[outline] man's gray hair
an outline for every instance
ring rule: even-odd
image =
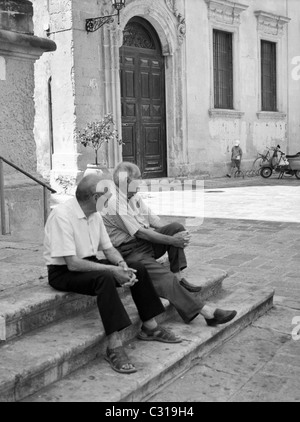
[[[122,163],[118,164],[113,173],[113,179],[116,186],[119,186],[120,182],[124,179],[124,175],[127,175],[127,179],[129,183],[134,179],[140,176],[141,172],[138,166],[130,162],[120,162]]]

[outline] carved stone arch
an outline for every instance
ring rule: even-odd
[[[153,27],[157,33],[161,43],[162,53],[165,56],[174,54],[179,45],[177,37],[177,29],[174,21],[174,17],[167,8],[156,3],[154,4],[149,4],[149,0],[139,0],[131,3],[124,8],[121,13],[122,15],[120,24],[118,28],[116,28],[117,32],[117,43],[120,48],[123,44],[123,32],[130,19],[134,17],[141,17],[149,22]]]

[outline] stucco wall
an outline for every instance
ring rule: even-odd
[[[60,169],[58,173],[63,174],[67,166],[69,172],[77,174],[77,152],[74,143],[75,117],[75,101],[73,51],[73,37],[72,0],[65,0],[42,2],[38,0],[33,0],[34,13],[33,20],[35,33],[41,36],[46,36],[57,44],[57,50],[53,53],[42,57],[35,65],[35,74],[36,78],[35,95],[36,114],[34,132],[37,147],[38,169],[45,177],[49,178],[51,167],[55,171],[54,180],[57,175],[56,169]],[[54,153],[51,157],[50,111],[48,83],[51,76],[53,132]]]
[[[244,152],[244,166],[249,167],[258,151],[264,150],[266,146],[281,144],[283,149],[287,150],[287,118],[288,106],[287,102],[288,78],[288,54],[286,29],[289,24],[285,24],[282,33],[278,36],[267,33],[261,33],[258,29],[258,21],[254,12],[260,10],[277,15],[286,16],[286,1],[264,1],[256,0],[240,2],[250,6],[241,12],[239,20],[219,19],[208,18],[208,8],[205,1],[192,0],[185,3],[186,7],[187,34],[186,38],[187,60],[187,96],[188,112],[187,116],[188,128],[188,157],[191,173],[206,169],[209,174],[221,175],[225,172],[230,160],[230,152],[235,140],[240,139],[242,148]],[[213,100],[213,80],[212,35],[213,28],[233,32],[234,89],[234,108],[238,113],[211,111],[214,107]],[[260,39],[278,42],[278,114],[261,113],[260,96]],[[299,27],[299,17],[297,13],[293,16],[297,21]],[[290,96],[296,98],[296,92],[290,91]]]
[[[36,145],[37,165],[38,172],[43,175],[46,179],[49,178],[49,172],[51,167],[50,144],[50,131],[49,112],[48,89],[48,82],[51,75],[51,58],[53,53],[49,53],[43,56],[34,64],[35,80],[35,86],[34,95],[35,107],[34,136]],[[35,7],[35,5],[38,0],[32,0],[34,8],[33,22],[35,34],[41,37],[47,37],[47,32],[50,28],[49,23],[50,20],[47,7],[47,1],[39,2],[39,7]],[[38,95],[42,93],[45,95]]]
[[[6,67],[6,76],[5,80],[0,80],[0,154],[9,160],[29,171],[36,171],[36,165],[35,144],[33,135],[34,113],[33,90],[34,86],[33,69],[33,63],[15,59],[10,57],[5,57]],[[6,171],[11,171],[8,167]]]
[[[288,67],[289,71],[288,78],[289,89],[288,108],[288,136],[289,140],[288,151],[290,154],[294,154],[300,151],[300,72],[300,23],[299,25],[300,17],[300,5],[298,0],[289,0],[287,8],[289,16],[293,18],[292,19],[289,25],[289,50]]]
[[[112,66],[111,62],[112,56],[110,52],[106,50],[107,54],[103,57],[101,45],[105,44],[103,32],[100,30],[94,33],[87,33],[85,30],[85,19],[112,13],[111,2],[104,1],[100,3],[87,1],[74,0],[73,4],[74,28],[74,53],[75,73],[76,111],[76,123],[79,128],[85,127],[88,122],[102,118],[105,113],[105,99],[103,82],[105,78],[104,72]],[[78,160],[79,169],[85,170],[87,164],[95,161],[93,149],[85,148],[78,144],[77,146],[79,155]],[[99,162],[103,161],[106,157],[105,151],[99,151]]]
[[[33,97],[34,89],[34,62],[46,51],[55,50],[55,45],[47,40],[33,36],[33,29],[32,18],[33,8],[30,1],[8,1],[0,0],[0,154],[29,172],[35,172],[37,167],[36,146],[33,133],[35,109]],[[11,167],[6,167],[5,172],[12,172]]]

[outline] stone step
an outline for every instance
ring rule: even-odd
[[[58,380],[93,360],[103,353],[105,349],[105,334],[97,308],[46,326],[2,345],[0,349],[0,402],[18,401],[25,397]],[[122,299],[133,325],[122,331],[121,335],[124,342],[130,341],[137,333],[141,324],[135,306],[130,296],[125,294]],[[158,321],[162,322],[166,319],[172,317],[174,311],[168,301],[162,300],[167,312],[158,317]]]
[[[95,298],[69,293],[61,293],[51,288],[48,284],[46,278],[41,282],[33,282],[29,285],[19,286],[15,289],[9,289],[0,294],[0,331],[2,335],[0,339],[7,341],[23,335],[31,331],[64,318],[96,307]],[[222,282],[227,275],[225,271],[207,267],[197,266],[197,274],[193,271],[189,270],[189,281],[194,284],[203,286],[200,294],[201,298],[205,300],[212,295],[217,293],[222,287]],[[125,293],[120,289],[120,295]]]
[[[225,342],[267,311],[272,307],[274,291],[269,288],[246,286],[223,295],[214,302],[218,307],[228,308],[235,308],[238,312],[237,317],[228,324],[215,327],[208,327],[202,317],[196,318],[190,325],[186,325],[178,318],[173,318],[164,324],[183,338],[183,342],[175,345],[155,342],[144,342],[133,338],[127,345],[127,350],[139,372],[129,375],[119,374],[113,371],[103,358],[104,348],[97,347],[100,354],[95,360],[84,367],[72,373],[63,379],[24,399],[23,401],[32,402],[134,402],[151,400],[151,396],[166,383],[181,375],[197,361]],[[28,391],[32,390],[33,382],[29,383],[20,376],[18,386],[15,390],[15,399],[20,399],[25,386]],[[54,372],[48,379],[49,383],[55,380]],[[66,366],[62,365],[61,375],[66,374]],[[79,327],[72,328],[74,335]],[[42,381],[37,386],[42,388]],[[47,377],[39,377],[44,381]],[[71,369],[76,369],[74,364]]]

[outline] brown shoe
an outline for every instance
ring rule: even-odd
[[[214,313],[214,317],[210,319],[205,318],[207,325],[211,326],[215,326],[220,324],[224,324],[230,321],[237,315],[237,311],[233,310],[232,311],[228,311],[220,309],[216,309]]]

